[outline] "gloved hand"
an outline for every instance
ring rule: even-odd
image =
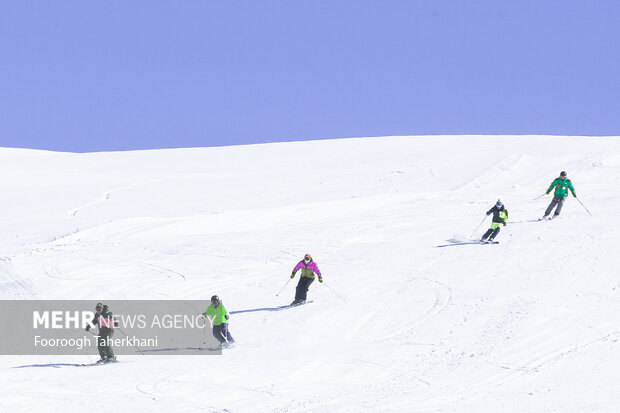
[[[321,284],[323,281],[322,277],[320,276],[319,275],[318,280]]]
[[[577,198],[577,195],[575,194],[572,195],[576,198]]]
[[[549,194],[551,192],[547,190],[546,193],[547,194]]]
[[[295,273],[292,273],[290,277],[292,280],[295,276]]]
[[[87,325],[85,329],[86,332],[87,330],[87,333],[90,329],[90,325]]]
[[[225,316],[226,321],[227,320],[229,319],[229,315],[227,313]]]
[[[505,221],[504,224],[505,227],[507,225],[507,221]]]
[[[487,212],[486,214],[488,217],[491,213],[492,212]]]

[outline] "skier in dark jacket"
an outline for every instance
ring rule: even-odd
[[[319,283],[323,282],[322,276],[317,264],[312,259],[311,254],[305,254],[304,259],[299,262],[294,268],[290,277],[292,279],[296,276],[297,271],[301,269],[300,279],[296,288],[296,293],[295,298],[291,305],[303,304],[306,300],[309,287],[314,280],[315,272],[318,277]]]
[[[494,206],[486,212],[487,216],[493,213],[493,218],[491,226],[485,233],[482,237],[480,241],[487,242],[493,242],[495,237],[497,236],[500,231],[501,227],[507,225],[508,212],[502,202],[498,199],[495,206]]]
[[[572,184],[571,180],[567,178],[567,173],[563,170],[558,177],[552,182],[546,192],[548,195],[554,187],[555,188],[554,197],[544,213],[543,219],[546,219],[551,213],[555,207],[555,212],[552,218],[556,218],[560,213],[569,190],[571,191],[574,197],[577,197],[576,192]]]
[[[220,342],[223,347],[227,347],[236,342],[235,341],[229,331],[228,326],[228,322],[229,316],[227,311],[217,295],[211,296],[211,305],[207,308],[203,314],[205,317],[209,319],[212,325],[212,332],[214,337]]]
[[[91,323],[99,326],[99,332],[97,340],[98,344],[98,351],[101,358],[96,362],[99,363],[115,362],[116,359],[109,341],[112,337],[114,332],[114,327],[118,327],[118,324],[108,306],[101,303],[97,303],[96,308],[96,313]],[[86,331],[89,331],[90,325],[86,325]]]

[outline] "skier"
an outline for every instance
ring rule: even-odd
[[[321,273],[317,265],[309,254],[305,254],[304,258],[294,268],[290,277],[292,280],[295,276],[297,271],[301,268],[300,279],[296,288],[296,293],[295,298],[291,305],[303,304],[306,300],[309,287],[314,280],[315,273],[317,274],[319,282],[322,283],[323,281]]]
[[[502,202],[498,199],[495,205],[490,209],[486,213],[487,216],[493,213],[493,218],[491,226],[485,233],[482,237],[480,241],[487,242],[493,242],[495,237],[497,236],[500,231],[501,227],[507,225],[508,212]]]
[[[229,316],[227,311],[217,295],[213,295],[211,298],[211,304],[202,315],[209,319],[212,325],[212,332],[214,337],[221,343],[222,347],[226,348],[235,342],[228,329],[228,322]]]
[[[552,182],[546,192],[548,195],[552,189],[555,188],[553,199],[547,208],[542,219],[546,219],[551,213],[556,206],[555,212],[552,218],[556,218],[560,213],[569,190],[571,191],[574,197],[577,197],[575,190],[570,179],[567,178],[567,173],[563,170],[558,178]]]
[[[96,313],[91,323],[99,326],[99,332],[97,340],[97,345],[100,358],[97,363],[103,363],[116,362],[117,360],[113,352],[110,342],[114,332],[114,327],[118,327],[118,324],[108,306],[101,303],[96,303]],[[90,325],[86,325],[86,331],[90,331]]]

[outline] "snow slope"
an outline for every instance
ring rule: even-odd
[[[199,412],[620,412],[619,378],[620,336],[619,217],[620,142],[618,138],[467,136],[350,139],[213,148],[82,154],[0,149],[1,232],[0,237],[0,299],[205,299],[217,293],[233,313],[230,330],[240,345],[220,356],[125,356],[118,365],[78,369],[67,364],[94,361],[94,357],[0,356],[0,411],[100,411]],[[326,285],[312,284],[309,294],[313,304],[274,313],[267,309],[292,301],[296,279],[276,298],[294,265],[309,251],[324,274]],[[541,216],[552,196],[537,199],[561,170],[566,170],[590,215],[570,196],[559,219],[548,222],[528,222]],[[499,245],[446,245],[469,237],[498,197],[510,212],[509,225],[498,235]],[[473,237],[478,238],[491,222],[487,219]]]

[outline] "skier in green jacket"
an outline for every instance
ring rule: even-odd
[[[212,334],[222,345],[222,347],[227,347],[236,342],[235,341],[228,330],[228,322],[229,316],[227,311],[217,295],[211,296],[211,304],[202,315],[209,319],[213,327]]]
[[[577,197],[576,192],[572,184],[571,180],[567,178],[567,173],[563,170],[558,177],[552,182],[546,192],[548,195],[554,187],[555,188],[554,197],[544,213],[543,219],[546,219],[551,213],[556,206],[555,212],[552,218],[556,218],[560,213],[569,190],[571,191],[574,197]]]

